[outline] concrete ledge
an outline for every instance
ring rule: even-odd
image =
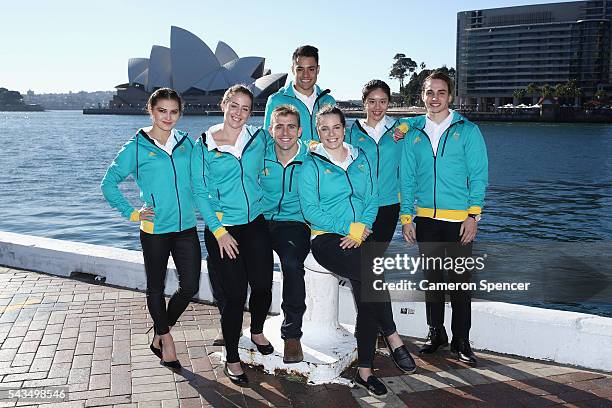
[[[104,277],[107,284],[144,291],[146,287],[146,278],[144,268],[144,263],[141,251],[135,251],[96,245],[45,238],[0,231],[0,265],[40,272],[67,277],[73,272],[81,272]],[[213,302],[206,261],[203,260],[199,291],[194,298],[206,302]],[[280,272],[275,272],[273,286],[273,303],[270,311],[276,314],[280,313],[281,277]],[[178,281],[174,263],[171,257],[168,265],[169,271],[167,275],[165,293],[169,295],[175,292],[178,286]]]
[[[573,312],[540,308],[497,302],[485,302],[473,301],[472,306],[472,328],[470,332],[470,339],[475,349],[486,350],[606,371],[612,371],[612,318]],[[403,335],[420,338],[426,338],[428,327],[426,321],[425,304],[421,302],[393,302],[392,308],[398,332]],[[355,311],[349,287],[340,287],[340,323],[347,324],[355,321]],[[445,326],[450,337],[451,318],[452,312],[451,305],[447,301],[445,309]]]
[[[474,302],[472,306],[472,324],[471,339],[476,349],[487,350],[612,372],[612,318],[494,302]],[[43,238],[0,231],[0,265],[69,277],[71,272],[84,272],[105,277],[108,284],[141,290],[145,290],[146,284],[141,252],[87,244]],[[424,303],[412,302],[394,302],[393,307],[395,320],[401,335],[424,338],[427,332]],[[343,324],[354,324],[355,312],[350,287],[341,287],[339,295],[339,321]],[[206,265],[203,261],[200,288],[197,298],[203,301],[212,301]],[[280,312],[281,273],[275,273],[273,285],[273,300],[271,312],[276,313]],[[176,289],[177,283],[173,263],[169,263],[166,293],[170,294]],[[447,303],[446,312],[446,327],[450,328],[451,308]]]

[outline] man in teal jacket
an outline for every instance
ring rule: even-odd
[[[302,132],[299,113],[293,105],[281,105],[272,110],[269,131],[272,136],[268,140],[264,162],[264,167],[260,179],[263,190],[262,208],[270,231],[273,250],[279,255],[283,276],[282,307],[284,318],[281,328],[281,336],[284,340],[283,362],[288,363],[298,363],[304,359],[300,341],[303,315],[306,309],[305,299],[304,262],[310,250],[310,230],[302,215],[298,193],[298,181],[303,161],[307,154],[307,146],[299,139]]]
[[[472,244],[477,232],[477,224],[480,219],[488,180],[488,161],[485,143],[478,127],[456,112],[449,111],[453,90],[452,81],[445,73],[435,72],[424,80],[422,95],[428,113],[413,119],[405,140],[400,164],[401,216],[404,237],[410,244],[418,240],[420,253],[431,259],[442,258],[443,264],[449,259],[467,258],[472,256]],[[474,365],[477,361],[469,343],[469,332],[471,325],[471,293],[464,290],[454,290],[450,292],[452,310],[452,334],[451,350],[456,353],[460,361]],[[448,338],[444,326],[444,291],[427,291],[426,296],[426,308],[429,336],[421,349],[421,353],[434,353],[439,347],[448,345]],[[444,268],[424,268],[425,276],[429,283],[444,282]],[[458,269],[449,271],[449,282],[470,282],[469,270],[462,273]]]
[[[316,130],[316,114],[321,107],[326,104],[335,105],[335,100],[330,94],[330,89],[322,90],[316,83],[320,71],[318,50],[315,46],[305,45],[297,48],[294,52],[292,58],[292,72],[294,76],[294,80],[269,97],[266,105],[264,125],[265,130],[270,127],[272,111],[278,106],[288,104],[294,106],[299,113],[302,130],[301,140],[319,140]]]

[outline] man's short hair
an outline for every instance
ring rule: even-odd
[[[300,115],[297,109],[293,105],[286,104],[280,105],[275,108],[274,109],[271,114],[271,123],[275,123],[277,116],[287,116],[292,115],[296,117],[298,126],[299,127],[301,126],[300,121]]]
[[[422,88],[421,92],[423,93],[425,91],[426,83],[432,79],[436,79],[443,80],[447,85],[449,95],[452,97],[454,93],[453,92],[454,89],[453,82],[449,75],[441,71],[435,71],[429,75],[423,82]]]
[[[296,64],[298,57],[313,57],[318,65],[319,61],[319,57],[318,50],[316,47],[309,45],[305,45],[298,47],[294,52],[292,56],[292,62]]]
[[[320,120],[322,116],[335,114],[339,116],[342,126],[346,128],[346,121],[345,116],[341,109],[336,105],[326,104],[316,113],[316,123],[318,127]]]

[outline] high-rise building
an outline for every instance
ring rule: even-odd
[[[456,72],[457,106],[478,106],[480,110],[512,102],[514,91],[524,89],[532,83],[540,87],[546,84],[553,86],[574,80],[584,96],[592,96],[597,90],[608,87],[612,78],[611,60],[612,0],[594,0],[465,11],[459,12],[457,16]]]

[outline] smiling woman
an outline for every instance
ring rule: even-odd
[[[110,205],[131,221],[140,222],[140,236],[147,280],[147,305],[154,323],[154,337],[150,347],[151,351],[161,359],[160,363],[174,370],[181,369],[170,332],[198,289],[201,265],[201,251],[196,229],[195,208],[190,186],[190,160],[193,143],[186,133],[173,129],[182,112],[182,100],[175,90],[161,87],[150,96],[147,106],[152,122],[151,126],[140,129],[136,135],[125,144],[109,167],[101,183],[102,192]],[[130,175],[134,178],[140,190],[140,196],[145,205],[139,210],[134,209],[117,186]],[[179,276],[179,288],[171,298],[166,309],[164,293],[168,260],[171,253]]]
[[[311,224],[312,236],[312,254],[318,263],[332,272],[350,280],[355,303],[357,307],[356,331],[358,354],[358,369],[354,379],[355,383],[364,388],[372,395],[383,396],[387,394],[386,386],[372,374],[372,366],[378,329],[383,329],[384,338],[391,349],[394,362],[405,374],[416,371],[416,364],[395,330],[388,291],[379,291],[373,294],[373,274],[367,265],[372,265],[370,245],[365,251],[361,244],[372,241],[372,229],[378,210],[378,193],[374,167],[363,150],[344,142],[345,116],[337,106],[325,105],[317,114],[317,128],[321,142],[304,162],[298,189],[302,209],[305,219]]]
[[[208,267],[213,295],[217,302],[221,313],[221,326],[227,354],[225,374],[233,382],[239,385],[247,384],[248,380],[241,367],[238,351],[238,346],[248,285],[251,289],[249,308],[251,315],[251,339],[262,354],[270,354],[275,350],[263,334],[263,325],[272,300],[272,282],[273,260],[269,233],[264,219],[261,201],[263,193],[259,178],[263,170],[266,136],[262,129],[246,125],[251,113],[253,95],[245,86],[235,85],[227,90],[222,100],[221,107],[224,113],[224,123],[213,126],[198,139],[192,154],[192,185],[198,207],[206,223],[205,242],[208,253]]]

